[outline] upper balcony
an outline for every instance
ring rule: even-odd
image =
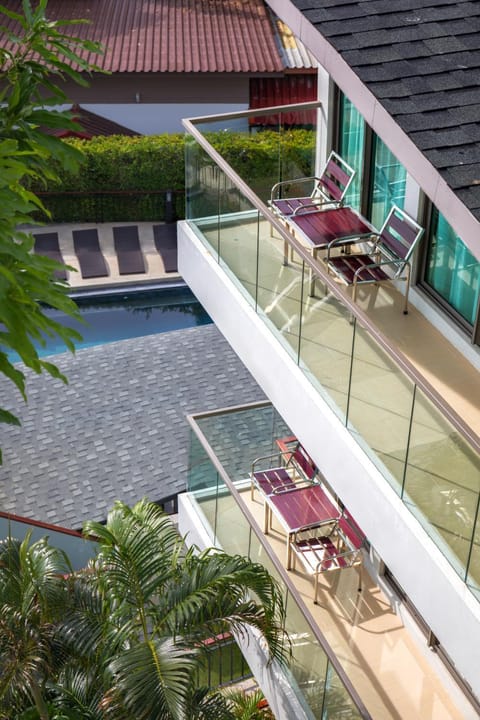
[[[251,112],[184,122],[190,138],[187,144],[187,221],[179,235],[179,270],[290,426],[310,452],[341,499],[351,506],[353,493],[363,497],[354,509],[373,544],[409,592],[418,582],[418,573],[429,572],[432,552],[444,578],[452,571],[480,598],[480,386],[476,367],[411,302],[408,316],[402,313],[404,288],[393,283],[386,286],[364,286],[353,304],[350,292],[330,277],[321,258],[313,259],[311,251],[268,209],[271,187],[281,179],[315,174],[316,154],[323,142],[313,132],[310,150],[301,156],[292,149],[292,133],[305,131],[284,130],[284,112],[277,108],[275,133],[251,133]],[[251,323],[264,328],[255,335],[225,308],[225,297],[219,297],[211,277],[200,270],[198,253],[192,253],[195,243],[203,249],[202,261],[215,265]],[[401,548],[385,541],[384,525],[397,522],[398,510],[389,514],[388,505],[401,507],[402,520],[416,543],[415,552],[425,553],[414,569],[408,568]],[[433,618],[434,633],[441,633],[444,619],[430,597],[439,591],[447,608],[448,582],[419,593],[416,604]],[[300,386],[313,403],[320,402],[333,419],[334,436],[312,426],[305,398],[297,396]],[[356,446],[357,471],[354,488],[336,439],[347,435]],[[382,507],[374,505],[377,490],[390,499]],[[277,364],[280,355],[291,369],[285,376]],[[467,601],[473,615],[480,624],[479,605]],[[316,279],[314,296],[310,294],[312,273]],[[258,344],[268,334],[270,344]],[[381,513],[384,524],[374,522]],[[450,571],[442,563],[446,558]]]

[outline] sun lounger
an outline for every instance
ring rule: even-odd
[[[114,241],[114,245],[118,260],[119,274],[123,275],[128,274],[140,274],[146,272],[145,261],[140,245],[138,230],[138,226],[122,226],[113,228]]]
[[[58,234],[56,233],[43,233],[41,234],[33,234],[34,240],[34,252],[39,255],[45,256],[60,263],[65,264],[60,250]],[[59,280],[67,280],[67,271],[64,269],[59,269],[54,272],[56,278]]]
[[[79,263],[82,276],[84,279],[109,276],[108,269],[103,255],[100,248],[97,229],[93,228],[88,229],[78,230],[72,231],[74,247]]]
[[[177,230],[176,223],[170,223],[168,224],[154,225],[153,230],[155,246],[162,259],[164,267],[166,273],[174,272],[178,272],[177,255]]]

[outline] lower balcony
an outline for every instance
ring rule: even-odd
[[[436,653],[429,649],[425,639],[390,587],[378,574],[373,552],[364,551],[363,565],[321,574],[317,605],[313,603],[313,580],[300,568],[287,572],[285,565],[286,535],[275,518],[267,536],[263,531],[264,506],[262,497],[256,492],[253,502],[250,495],[249,469],[254,458],[273,452],[276,437],[288,435],[290,430],[269,403],[199,415],[191,418],[192,438],[188,493],[179,500],[179,521],[182,534],[188,532],[192,542],[206,546],[215,544],[228,552],[244,554],[265,565],[283,588],[287,611],[286,627],[292,641],[293,654],[289,677],[262,687],[279,718],[377,718],[381,720],[441,720],[477,717],[477,711],[469,704]],[[288,708],[275,706],[285,681],[298,702]],[[359,571],[362,580],[359,592]]]

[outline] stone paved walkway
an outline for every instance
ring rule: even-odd
[[[262,392],[215,326],[208,325],[138,338],[80,350],[73,356],[68,353],[55,356],[55,362],[69,380],[68,386],[47,376],[28,375],[28,405],[24,403],[10,382],[0,375],[2,406],[11,410],[22,419],[22,427],[2,425],[1,442],[4,463],[0,468],[0,506],[4,511],[71,528],[80,528],[85,519],[102,520],[116,498],[131,503],[145,496],[153,500],[161,500],[186,488],[189,442],[188,414],[266,399]]]

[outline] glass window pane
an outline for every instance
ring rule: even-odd
[[[432,229],[429,246],[426,278],[426,282],[464,318],[467,322],[473,325],[475,320],[480,290],[480,264],[467,248],[441,214],[435,208],[432,220]]]
[[[340,130],[339,153],[342,157],[350,166],[356,170],[356,175],[352,184],[346,196],[346,204],[351,205],[360,211],[361,203],[361,191],[363,179],[363,162],[365,135],[365,122],[363,118],[349,100],[342,94],[340,109]]]
[[[381,227],[392,205],[397,205],[400,209],[404,207],[406,180],[406,170],[392,153],[380,139],[375,137],[375,151],[371,219],[373,224],[377,229]]]

